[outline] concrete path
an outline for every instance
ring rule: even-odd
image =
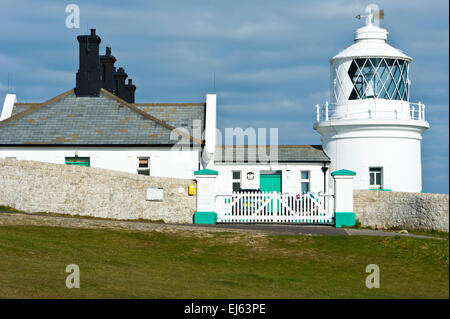
[[[364,229],[338,228],[326,225],[299,225],[277,224],[218,224],[212,225],[186,224],[157,223],[138,221],[130,221],[83,217],[50,215],[19,212],[0,212],[0,226],[5,225],[28,225],[79,228],[87,228],[96,229],[100,228],[133,230],[140,231],[165,230],[178,230],[202,232],[230,232],[270,234],[297,235],[318,235],[341,236],[356,236],[360,235],[369,236],[398,236],[424,238],[443,239],[437,237],[417,235],[405,233]]]

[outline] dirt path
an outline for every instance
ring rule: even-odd
[[[170,224],[134,221],[124,221],[104,219],[99,219],[80,217],[60,216],[15,212],[0,212],[0,226],[25,225],[61,227],[75,228],[96,229],[115,229],[124,230],[147,231],[187,231],[185,230],[200,232],[226,232],[249,233],[261,233],[261,230],[235,229],[228,229],[209,227],[199,226],[188,224]]]
[[[396,236],[439,239],[440,238],[434,237],[387,231],[363,229],[336,228],[332,226],[318,225],[300,225],[278,224],[227,224],[205,225],[156,223],[141,221],[135,221],[129,220],[125,221],[95,218],[70,216],[63,216],[17,212],[0,212],[0,226],[5,225],[26,225],[43,226],[75,228],[96,229],[112,229],[136,231],[155,231],[182,232],[191,231],[204,233],[215,232],[224,232],[241,233],[265,235],[277,234],[292,235],[320,235],[343,236],[356,236],[360,235],[373,236]]]

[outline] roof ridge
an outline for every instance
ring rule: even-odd
[[[183,132],[182,132],[173,126],[155,117],[140,109],[134,104],[128,102],[115,95],[108,91],[103,88],[101,88],[101,92],[102,92],[109,97],[126,106],[130,109],[143,116],[146,118],[151,120],[171,131],[175,131],[179,135],[187,137],[192,141],[198,144],[202,144],[202,141],[199,140],[194,138],[190,135],[187,135]]]
[[[0,126],[5,124],[16,119],[22,118],[23,117],[29,114],[39,110],[43,107],[60,99],[70,94],[75,92],[75,89],[71,89],[58,95],[57,96],[46,101],[41,103],[34,103],[26,110],[22,112],[16,114],[2,121],[0,121]]]
[[[41,104],[42,103],[37,103],[33,102],[35,103],[31,102],[33,103],[25,102],[18,102],[14,103],[14,106],[32,106]]]

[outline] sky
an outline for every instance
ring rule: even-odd
[[[75,87],[75,74],[78,68],[78,48],[77,35],[86,34],[88,29],[95,28],[101,39],[101,54],[109,45],[117,61],[115,67],[123,66],[136,87],[136,103],[153,102],[204,102],[206,93],[217,93],[217,125],[220,130],[229,127],[278,128],[278,144],[321,144],[320,135],[312,128],[315,118],[315,104],[321,104],[330,99],[329,84],[330,71],[328,59],[353,43],[353,31],[365,23],[354,18],[371,2],[362,1],[236,0],[56,1],[2,0],[0,15],[0,99],[8,92],[17,94],[18,102],[42,102]],[[431,127],[423,135],[422,150],[423,192],[449,193],[449,4],[447,0],[374,1],[386,14],[380,25],[389,31],[388,43],[414,58],[410,68],[411,90],[410,101],[426,103],[426,117]],[[70,2],[80,7],[80,28],[67,29],[65,8]]]

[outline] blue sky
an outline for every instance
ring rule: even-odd
[[[78,46],[76,35],[86,33],[86,27],[95,28],[102,39],[101,52],[108,45],[117,59],[116,66],[123,66],[137,87],[136,102],[204,102],[206,93],[218,93],[218,128],[228,127],[278,127],[279,144],[320,144],[320,135],[312,129],[315,111],[314,105],[329,100],[329,59],[354,41],[352,32],[364,23],[354,18],[371,2],[357,1],[266,1],[225,0],[69,1],[43,1],[3,0],[0,15],[0,95],[2,99],[7,92],[8,71],[10,75],[10,93],[16,93],[20,102],[40,102],[55,96],[75,86],[75,74],[78,68]],[[424,135],[422,151],[423,175],[423,188],[425,192],[448,193],[449,187],[449,31],[448,0],[410,1],[376,1],[386,12],[381,26],[389,30],[388,42],[413,58],[411,69],[411,102],[423,101],[427,108],[427,118],[431,127]],[[67,29],[65,8],[70,2],[80,6],[81,29]]]

